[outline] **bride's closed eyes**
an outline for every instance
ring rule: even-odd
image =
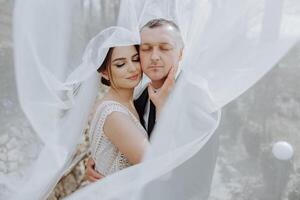
[[[125,62],[116,64],[114,65],[119,68],[125,65]]]
[[[114,63],[112,64],[118,67],[121,67],[125,64],[126,58],[118,58],[114,59],[112,63]]]
[[[114,65],[119,68],[125,65],[126,61],[126,59],[124,58],[118,58],[113,61],[113,65]]]
[[[114,60],[113,63],[116,67],[120,68],[124,66],[126,63],[126,58],[118,58]],[[139,62],[140,60],[139,56],[138,54],[134,54],[136,55],[132,56],[132,62]]]

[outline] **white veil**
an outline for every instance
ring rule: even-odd
[[[90,109],[97,95],[98,79],[96,72],[109,46],[139,44],[139,27],[149,20],[161,17],[174,20],[181,29],[185,43],[184,59],[181,64],[183,71],[154,131],[151,148],[148,152],[143,163],[123,170],[84,188],[68,198],[72,199],[93,199],[97,197],[105,199],[206,199],[208,196],[217,153],[217,138],[214,134],[220,120],[220,109],[250,87],[266,73],[297,41],[300,31],[299,13],[294,12],[280,0],[250,0],[246,1],[230,0],[223,1],[191,0],[184,1],[174,0],[122,0],[117,26],[106,30],[93,38],[85,50],[82,61],[77,60],[75,55],[79,55],[86,40],[81,40],[77,50],[72,46],[77,32],[84,30],[84,25],[80,24],[81,20],[79,1],[63,1],[30,0],[26,1],[17,1],[14,13],[14,35],[16,75],[20,104],[42,143],[41,150],[36,160],[25,170],[18,175],[5,176],[1,181],[5,185],[7,198],[18,199],[45,199],[70,163],[77,145],[81,142]]]

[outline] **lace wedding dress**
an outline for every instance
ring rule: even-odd
[[[104,125],[107,117],[114,112],[120,112],[125,114],[129,116],[136,125],[141,131],[141,133],[147,135],[146,131],[144,129],[137,118],[123,105],[115,101],[104,101],[96,107],[96,111],[93,117],[89,131],[91,156],[95,162],[95,169],[102,174],[106,176],[113,173],[128,167],[131,165],[128,160],[109,139],[104,132]]]
[[[68,198],[74,200],[101,198],[103,200],[119,199],[144,200],[160,199],[169,200],[194,199],[208,199],[217,151],[217,147],[205,149],[214,135],[220,120],[220,113],[216,118],[213,114],[240,95],[253,85],[280,60],[299,38],[300,28],[298,3],[288,3],[295,0],[286,0],[284,5],[282,0],[246,0],[242,1],[232,0],[186,0],[121,0],[117,24],[93,37],[80,57],[86,42],[79,33],[85,31],[85,27],[93,22],[93,17],[89,18],[91,12],[81,12],[81,1],[87,7],[91,7],[90,1],[30,0],[16,2],[14,10],[14,60],[19,100],[20,104],[36,133],[37,137],[43,145],[36,151],[38,155],[30,165],[24,169],[19,177],[4,176],[0,175],[0,198],[29,200],[36,199],[47,199],[49,193],[70,165],[77,146],[81,141],[91,107],[96,98],[99,81],[97,70],[104,59],[109,47],[140,44],[139,28],[153,18],[164,18],[174,20],[181,30],[185,45],[184,55],[180,65],[184,71],[165,107],[151,136],[151,144],[142,164],[133,166],[111,175],[101,181],[89,185]],[[99,147],[94,156],[101,171],[112,172],[114,163],[120,163],[119,153],[112,153],[114,148],[112,144],[106,144],[100,130]],[[107,10],[94,12],[101,17]],[[107,158],[115,156],[109,165]],[[99,27],[99,23],[94,23],[95,27]]]

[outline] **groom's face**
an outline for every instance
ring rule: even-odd
[[[161,26],[152,28],[144,27],[141,32],[141,39],[140,54],[141,66],[144,73],[153,81],[159,81],[165,79],[171,67],[173,66],[177,68],[181,58],[182,50],[182,46],[178,39],[178,33],[172,26],[168,25]]]

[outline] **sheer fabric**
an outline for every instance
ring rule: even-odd
[[[92,199],[96,197],[107,199],[207,199],[216,158],[217,138],[214,134],[220,120],[220,109],[250,87],[264,75],[297,41],[300,33],[299,13],[287,6],[280,0],[249,0],[245,1],[233,0],[220,1],[194,0],[181,1],[177,0],[125,0],[121,1],[119,16],[117,26],[105,30],[93,38],[85,49],[81,63],[70,63],[70,54],[74,53],[71,43],[74,30],[73,18],[78,17],[80,8],[77,1],[70,0],[64,1],[29,0],[16,2],[14,20],[15,60],[17,81],[20,103],[26,115],[43,143],[43,146],[36,161],[18,178],[7,176],[2,181],[7,189],[7,198],[18,199],[45,199],[71,161],[76,145],[80,142],[90,109],[95,99],[99,82],[96,70],[101,63],[109,47],[140,43],[139,29],[144,23],[153,18],[165,18],[174,20],[181,29],[185,44],[184,58],[181,64],[182,73],[153,133],[152,145],[146,155],[143,163],[118,172],[107,178],[86,187],[72,195],[67,199]]]

